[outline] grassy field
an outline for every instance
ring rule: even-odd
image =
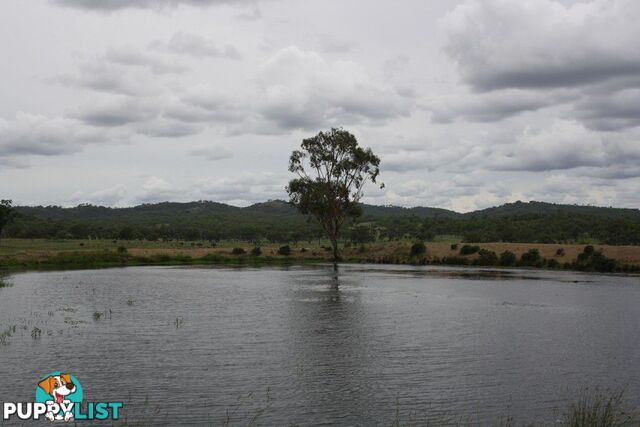
[[[226,241],[215,244],[208,242],[156,241],[67,240],[22,239],[2,239],[0,243],[0,269],[75,268],[117,265],[169,264],[264,263],[293,263],[327,261],[332,258],[327,242],[302,242],[290,244],[291,252],[288,256],[279,255],[278,249],[285,244],[271,244],[261,245],[261,254],[257,256],[251,255],[254,244],[246,242]],[[391,264],[413,263],[417,264],[438,263],[447,257],[473,265],[478,255],[459,256],[459,247],[453,250],[451,245],[457,241],[455,236],[443,236],[432,242],[426,242],[426,253],[417,258],[410,256],[411,241],[378,242],[364,245],[343,247],[342,253],[345,262],[393,263]],[[556,261],[560,265],[572,264],[584,249],[584,245],[504,243],[480,243],[475,245],[498,254],[509,250],[519,257],[532,248],[538,249],[542,258]],[[600,251],[607,257],[615,260],[621,266],[640,267],[640,246],[617,246],[595,245],[595,250]],[[243,248],[247,253],[239,255],[231,253],[234,248]]]

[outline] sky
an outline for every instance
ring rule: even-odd
[[[333,127],[344,127],[380,156],[382,188],[366,186],[365,203],[441,207],[463,212],[520,200],[638,208],[640,199],[640,5],[637,0],[378,0],[3,0],[0,11],[0,197],[21,205],[74,205],[88,203],[118,207],[163,201],[211,200],[241,206],[286,197],[288,156],[306,138]]]

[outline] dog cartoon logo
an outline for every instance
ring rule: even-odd
[[[40,380],[36,389],[36,401],[47,404],[48,412],[44,415],[51,421],[72,421],[74,418],[73,408],[74,404],[81,404],[83,397],[82,387],[77,379],[69,373],[53,372]]]

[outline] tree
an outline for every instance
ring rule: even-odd
[[[12,201],[3,199],[4,200],[0,200],[0,235],[4,228],[16,215],[15,211],[12,206]]]
[[[298,175],[298,178],[291,180],[286,188],[291,203],[298,207],[300,212],[315,217],[331,241],[334,260],[339,260],[338,240],[341,229],[346,219],[361,216],[361,210],[358,204],[363,195],[363,188],[367,181],[375,183],[379,173],[380,160],[369,148],[364,149],[359,146],[355,136],[340,128],[333,128],[326,132],[320,132],[316,136],[303,140],[300,150],[293,151],[290,158],[289,171]]]

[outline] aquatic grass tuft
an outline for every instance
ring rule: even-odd
[[[1,332],[0,333],[0,345],[6,345],[9,343],[9,339],[16,331],[16,325],[12,325],[7,328]]]
[[[35,326],[34,326],[31,332],[31,337],[34,339],[36,339],[40,337],[42,333],[42,330],[39,328]]]
[[[603,392],[596,388],[593,392],[589,391],[589,389],[585,389],[578,401],[571,404],[567,412],[562,419],[562,425],[572,427],[610,427],[639,425],[640,419],[637,414],[633,411],[628,410],[625,406],[624,397],[624,391],[617,391],[606,390]]]
[[[176,329],[181,328],[184,322],[184,321],[182,316],[176,317],[174,324]]]

